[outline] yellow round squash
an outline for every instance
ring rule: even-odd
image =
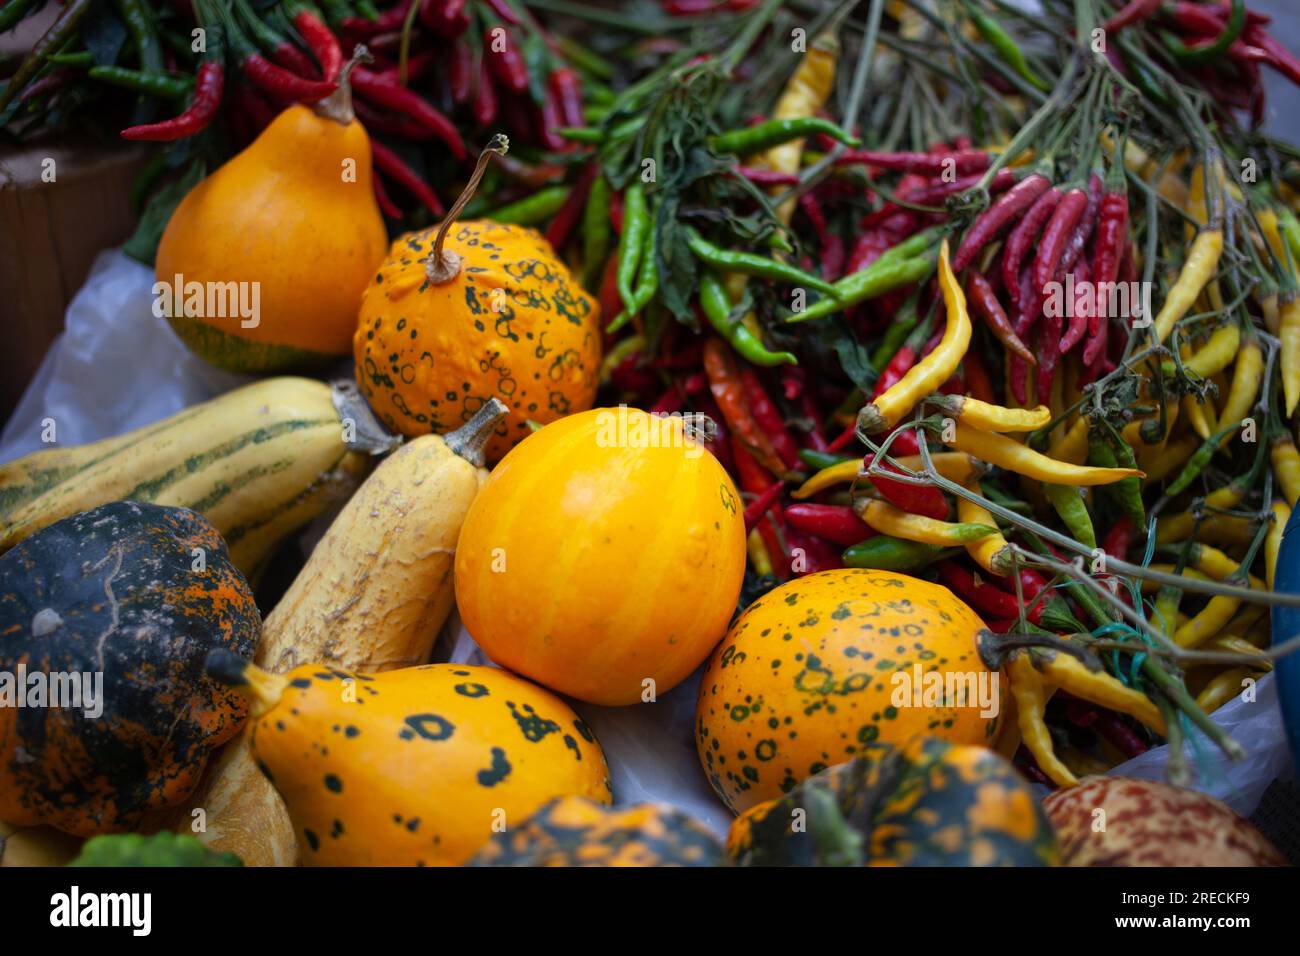
[[[459,538],[454,575],[457,605],[466,628],[493,661],[562,693],[597,704],[620,705],[654,698],[689,676],[723,635],[736,606],[745,567],[745,531],[740,497],[722,465],[694,438],[681,417],[657,417],[637,409],[596,409],[562,419],[530,436],[499,462],[472,505]]]
[[[591,730],[562,700],[520,678],[496,668],[453,664],[428,665],[367,675],[318,664],[302,665],[283,675],[270,674],[229,653],[209,657],[209,672],[244,691],[251,703],[249,742],[255,762],[283,797],[299,841],[305,866],[460,865],[501,829],[519,826],[540,806],[559,796],[580,795],[608,805],[612,799],[606,760]]]
[[[956,744],[990,745],[996,736],[1000,695],[996,672],[989,672],[979,657],[976,638],[983,625],[977,615],[942,586],[883,570],[843,569],[815,573],[789,582],[767,593],[744,612],[712,654],[700,687],[696,718],[697,750],[714,790],[735,813],[779,796],[807,778],[882,744],[899,745],[922,733]]]

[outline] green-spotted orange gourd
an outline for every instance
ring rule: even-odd
[[[954,745],[938,737],[914,737],[901,747],[877,746],[872,754],[830,767],[800,783],[784,796],[751,807],[733,822],[727,841],[727,856],[735,865],[762,866],[1056,866],[1060,856],[1055,835],[1030,786],[1009,762],[984,747]]]
[[[696,716],[696,750],[714,790],[735,813],[787,792],[804,779],[881,744],[899,744],[917,734],[933,734],[957,744],[992,745],[998,731],[1001,700],[996,672],[989,671],[978,654],[977,637],[984,624],[974,612],[942,586],[884,570],[841,569],[806,575],[768,592],[743,612],[711,655],[700,686]]]
[[[608,804],[612,798],[606,760],[590,728],[561,699],[507,672],[486,666],[434,664],[369,675],[316,664],[303,665],[283,675],[270,674],[228,653],[209,657],[209,671],[241,689],[250,699],[249,745],[258,766],[283,797],[300,843],[303,864],[324,866],[461,865],[496,832],[520,824],[540,805],[570,793]]]
[[[181,804],[198,785],[212,751],[237,733],[246,715],[241,697],[205,674],[204,661],[217,647],[237,658],[252,656],[261,622],[252,593],[213,526],[195,511],[140,502],[114,502],[60,520],[26,538],[0,558],[0,819],[21,827],[42,823],[81,837],[138,827],[148,814]]]
[[[623,407],[587,411],[548,425],[514,448],[493,470],[467,516],[458,542],[454,577],[457,606],[466,628],[493,661],[568,696],[603,705],[622,705],[648,701],[676,686],[701,664],[725,632],[742,586],[746,553],[743,504],[729,476],[682,417],[655,417],[641,410]]]
[[[439,227],[399,237],[364,294],[353,340],[357,380],[375,412],[388,427],[409,437],[457,428],[492,396],[504,402],[510,411],[486,450],[493,463],[530,432],[530,422],[545,424],[592,406],[598,384],[601,344],[599,308],[537,230],[485,220],[455,221],[492,154],[505,151],[503,136],[484,151],[471,183]]]
[[[496,834],[466,865],[478,867],[524,866],[567,867],[691,867],[720,865],[723,861],[722,844],[707,827],[675,807],[655,802],[624,808],[612,808],[583,797],[570,796],[557,799],[540,808],[521,825]]]
[[[316,369],[347,355],[362,293],[384,255],[388,237],[372,188],[372,157],[369,136],[353,114],[348,83],[351,62],[340,77],[337,93],[313,107],[295,103],[282,111],[249,146],[207,177],[184,197],[167,224],[156,254],[155,309],[166,316],[179,337],[192,350],[213,365],[237,372],[267,372]]]

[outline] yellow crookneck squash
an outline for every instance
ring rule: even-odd
[[[495,462],[529,433],[529,421],[545,424],[592,406],[598,382],[601,347],[599,308],[537,230],[483,220],[456,222],[493,152],[505,153],[505,139],[500,137],[484,151],[470,184],[440,226],[398,238],[363,296],[353,345],[357,379],[372,407],[388,427],[409,437],[456,428],[485,400],[494,396],[506,404],[510,412],[487,448],[488,461]]]
[[[347,78],[351,63],[342,74],[337,92],[312,108],[298,103],[282,111],[253,143],[200,183],[177,205],[157,250],[155,295],[174,329],[187,346],[213,365],[237,372],[275,372],[318,368],[348,354],[361,295],[384,256],[388,236],[373,194],[371,145],[366,131],[353,114]]]
[[[372,673],[424,663],[453,604],[452,570],[459,528],[488,473],[482,466],[483,446],[505,408],[493,400],[465,427],[445,437],[429,435],[408,442],[381,463],[338,515],[287,592],[266,619],[254,659],[262,667],[282,674],[306,662]],[[300,849],[281,798],[256,768],[246,735],[222,749],[199,791],[173,825],[183,832],[194,832],[213,850],[236,853],[248,865],[294,865]]]
[[[558,796],[579,795],[607,804],[612,800],[606,760],[589,727],[561,699],[507,672],[486,666],[434,664],[369,675],[308,663],[283,675],[270,674],[229,653],[209,657],[209,672],[241,689],[250,700],[250,748],[257,765],[284,798],[307,866],[462,865],[499,830],[519,826],[537,808]]]

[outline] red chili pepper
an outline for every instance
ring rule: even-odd
[[[372,179],[373,191],[378,205],[385,216],[394,219],[401,219],[403,215],[402,210],[395,204],[387,193],[380,176],[373,174]]]
[[[458,37],[450,45],[447,52],[447,62],[448,84],[453,102],[460,105],[469,101],[473,92],[473,75],[474,67],[472,54],[466,42]]]
[[[910,513],[944,521],[949,518],[949,505],[942,491],[931,485],[918,485],[886,478],[878,474],[871,474],[870,480],[881,496],[894,506]],[[896,468],[882,461],[880,469],[887,473],[903,474]],[[863,469],[871,468],[875,456],[873,452],[864,456]],[[898,454],[891,446],[891,455]]]
[[[552,90],[548,87],[545,91],[542,103],[533,105],[542,144],[548,150],[555,152],[567,152],[576,149],[576,145],[560,136],[558,130],[566,125],[562,112],[562,107]]]
[[[775,484],[779,486],[757,462],[740,436],[731,432],[731,450],[741,490],[754,495],[760,495]],[[772,560],[774,572],[782,580],[788,576],[788,566],[784,559],[785,553],[776,529],[776,523],[781,521],[781,509],[775,505],[767,519],[760,521],[757,527]]]
[[[412,82],[421,78],[431,72],[437,62],[434,51],[430,50],[424,50],[410,56],[407,61],[406,68],[406,83],[402,84],[400,63],[384,69],[372,71],[381,79],[397,85],[408,85]]]
[[[1124,560],[1134,537],[1134,526],[1130,517],[1124,515],[1117,519],[1103,537],[1102,546],[1104,552],[1112,557]]]
[[[1000,235],[1033,206],[1053,182],[1039,173],[1033,173],[1017,182],[1010,190],[977,217],[962,239],[962,245],[957,247],[957,255],[953,255],[953,272],[960,272],[973,262],[981,250]]]
[[[753,529],[757,524],[772,508],[779,500],[784,490],[783,484],[774,482],[747,505],[744,511],[745,528],[747,532]]]
[[[553,218],[546,231],[546,237],[552,249],[558,253],[563,247],[582,215],[592,184],[599,169],[595,163],[589,163],[585,167],[566,198],[564,203]]]
[[[1101,710],[1093,726],[1094,731],[1123,754],[1126,758],[1131,759],[1145,753],[1149,748],[1125,721],[1113,712]]]
[[[1131,0],[1124,7],[1104,22],[1104,29],[1108,32],[1121,30],[1125,27],[1147,19],[1154,15],[1160,7],[1164,0]]]
[[[362,39],[402,28],[412,0],[401,0],[397,5],[381,12],[375,20],[370,20],[363,17],[344,17],[340,22],[340,28]]]
[[[798,470],[802,464],[798,446],[789,432],[779,411],[768,395],[755,369],[744,365],[739,372],[750,414],[758,425],[767,435],[775,451],[790,470]]]
[[[798,577],[822,571],[839,569],[844,567],[840,552],[831,547],[819,537],[807,535],[794,528],[787,521],[785,529],[785,535],[791,558],[790,563],[792,572]]]
[[[1087,194],[1083,189],[1073,188],[1065,193],[1057,204],[1040,237],[1036,256],[1033,261],[1032,281],[1035,292],[1041,300],[1046,294],[1047,287],[1055,279],[1065,247],[1087,205]]]
[[[464,34],[470,25],[470,17],[466,8],[468,0],[422,0],[419,12],[419,19],[425,27],[444,38],[455,38]]]
[[[235,84],[236,108],[233,113],[247,117],[254,128],[252,131],[254,136],[259,133],[274,120],[278,113],[255,88],[243,82]]]
[[[859,165],[864,164],[885,170],[909,172],[937,176],[946,174],[963,175],[981,172],[988,168],[989,158],[987,153],[976,150],[964,150],[940,153],[900,152],[885,152],[865,150],[850,150],[840,155],[836,160],[836,165]]]
[[[174,118],[154,124],[133,126],[122,131],[121,136],[126,140],[168,142],[194,135],[209,125],[220,107],[224,85],[224,64],[218,59],[204,61],[198,69],[193,97],[186,110]]]
[[[996,294],[991,283],[979,272],[970,272],[967,283],[967,294],[974,311],[983,319],[999,342],[1012,353],[1030,364],[1037,364],[1034,356],[1017,335]]]
[[[580,127],[585,125],[585,116],[580,78],[576,71],[566,65],[553,70],[547,82],[553,94],[559,102],[564,125],[570,127]]]
[[[721,410],[736,439],[751,452],[761,466],[774,475],[783,476],[788,469],[785,460],[775,447],[772,438],[756,419],[747,396],[747,390],[734,357],[727,345],[718,339],[710,338],[706,343],[703,354],[703,365],[709,380],[711,393]],[[796,448],[795,459],[799,461]]]
[[[976,174],[952,180],[929,181],[904,193],[896,191],[898,197],[913,204],[930,206],[941,205],[948,197],[959,194],[975,186],[982,179],[982,175]],[[1013,187],[1017,180],[1016,171],[1009,169],[1004,169],[997,172],[988,187],[989,195],[997,195]]]
[[[414,141],[425,141],[433,138],[433,134],[424,126],[409,119],[381,111],[359,99],[353,101],[354,111],[369,133],[378,133]]]
[[[459,132],[447,117],[425,100],[407,88],[385,79],[380,75],[359,66],[354,68],[351,75],[352,85],[356,92],[375,103],[406,116],[425,127],[447,145],[456,159],[461,160],[467,156],[467,151]]]
[[[998,404],[998,399],[989,372],[983,360],[978,352],[974,350],[968,350],[962,360],[962,365],[966,387],[965,393],[978,400],[991,404]]]
[[[846,547],[859,543],[875,535],[875,531],[865,524],[853,509],[847,506],[798,502],[787,505],[784,512],[787,524],[807,534],[816,536]]]
[[[1103,190],[1101,174],[1094,172],[1090,176],[1086,204],[1075,227],[1065,245],[1058,268],[1058,278],[1070,271],[1082,254],[1097,224]]]
[[[838,436],[828,444],[825,450],[831,452],[839,451],[847,447],[856,437],[856,427],[852,426],[847,428]]]
[[[484,34],[484,55],[494,77],[507,89],[516,93],[525,93],[528,89],[529,78],[528,69],[516,40],[509,30],[504,27],[493,27]]]
[[[758,185],[772,185],[787,186],[796,185],[799,181],[798,175],[778,172],[752,167],[736,166],[734,172],[744,178]]]
[[[1089,320],[1088,339],[1083,352],[1084,365],[1091,365],[1104,350],[1106,342],[1102,334],[1108,320],[1109,302],[1102,302],[1102,294],[1109,300],[1109,292],[1118,278],[1127,237],[1128,203],[1122,172],[1115,176],[1113,172],[1108,178],[1107,189],[1101,200],[1092,271],[1094,287],[1098,292],[1097,308]]]
[[[788,401],[796,401],[805,392],[807,375],[806,371],[798,366],[783,365],[779,367],[778,372],[781,383],[783,396]]]
[[[481,126],[491,125],[496,119],[499,111],[499,102],[492,76],[487,64],[485,55],[479,64],[477,92],[473,104],[473,114],[476,123]]]
[[[1030,245],[1036,238],[1060,201],[1062,195],[1059,189],[1052,187],[1041,192],[1008,237],[1002,253],[1002,271],[1003,285],[1017,311],[1026,312],[1021,300],[1021,265]],[[1027,329],[1017,326],[1017,333],[1023,335]]]
[[[871,397],[873,400],[881,395],[899,381],[914,364],[919,359],[916,350],[905,343],[894,355],[878,377]]]
[[[371,144],[375,165],[383,172],[412,194],[436,217],[444,216],[445,208],[431,187],[393,151],[376,140],[372,139]]]
[[[714,437],[705,445],[728,472],[736,472],[735,462],[731,449],[731,437],[724,418],[711,396],[707,392],[694,398],[693,405],[698,412],[708,417],[714,424]]]
[[[976,581],[972,572],[949,559],[935,564],[939,582],[950,589],[956,596],[982,614],[995,616],[1000,619],[1016,619],[1019,615],[1019,607],[1015,596],[990,584]]]
[[[838,278],[844,259],[844,247],[842,239],[830,230],[823,210],[815,195],[808,191],[800,196],[798,202],[800,208],[813,228],[821,255],[821,274],[830,279]]]
[[[292,15],[292,22],[310,49],[319,66],[324,80],[328,82],[336,81],[343,65],[344,59],[337,39],[329,28],[311,10],[304,7],[298,7]]]
[[[1102,311],[1098,308],[1088,309],[1089,304],[1087,294],[1090,277],[1090,267],[1087,260],[1079,262],[1069,281],[1065,283],[1065,300],[1070,306],[1070,314],[1067,327],[1059,342],[1058,353],[1063,355],[1072,349],[1083,337],[1090,323],[1092,311]]]

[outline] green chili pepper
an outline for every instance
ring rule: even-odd
[[[603,173],[598,173],[592,183],[583,217],[583,285],[589,289],[595,289],[600,281],[601,272],[608,251],[610,235],[610,212],[611,188]]]
[[[142,73],[161,73],[164,67],[163,52],[154,24],[153,15],[144,0],[116,0],[116,5],[136,46],[138,67]],[[144,99],[137,103],[133,119],[136,124],[147,122],[153,113],[156,105]]]
[[[700,276],[699,285],[701,307],[711,325],[731,346],[737,353],[751,363],[765,368],[783,364],[797,365],[797,358],[791,352],[771,352],[763,343],[744,323],[740,318],[731,318],[732,306],[725,286],[715,273],[705,269]]]
[[[88,50],[70,53],[57,53],[48,57],[48,61],[57,65],[81,68],[89,68],[95,64],[92,55]]]
[[[709,265],[731,272],[736,272],[755,277],[772,279],[797,286],[806,286],[833,298],[839,296],[836,286],[787,263],[751,253],[723,249],[705,240],[693,228],[687,231],[687,244],[691,251],[700,259]]]
[[[556,133],[561,137],[570,141],[586,145],[599,145],[605,141],[605,133],[601,128],[593,127],[568,127],[556,129]]]
[[[888,326],[884,335],[870,357],[870,365],[878,374],[884,369],[904,344],[910,334],[919,325],[919,318],[916,310],[917,298],[913,294],[907,300]]]
[[[849,567],[896,571],[910,571],[924,567],[944,555],[948,549],[937,546],[879,535],[850,547],[843,552],[842,559],[845,565]]]
[[[115,66],[97,66],[91,68],[87,74],[90,78],[148,95],[166,99],[182,99],[190,94],[192,87],[192,78],[185,76],[162,73],[151,73]]]
[[[564,58],[569,63],[587,73],[605,80],[613,78],[617,72],[615,66],[586,46],[564,33],[556,33],[555,37]]]
[[[355,8],[361,17],[372,22],[376,21],[380,15],[377,6],[370,0],[355,0]]]
[[[1077,487],[1073,486],[1045,483],[1041,486],[1045,495],[1065,524],[1067,529],[1076,540],[1091,549],[1096,548],[1096,536],[1088,509]]]
[[[623,309],[606,328],[606,332],[614,333],[647,307],[658,289],[658,269],[656,261],[657,230],[652,225],[646,232],[641,257],[637,284],[632,293],[632,307]]]
[[[516,201],[487,214],[486,217],[499,223],[521,225],[535,225],[548,219],[559,210],[567,198],[571,187],[563,185],[556,185],[539,190],[530,196]]]
[[[834,453],[818,451],[813,449],[800,449],[799,456],[802,461],[815,471],[819,471],[850,460],[858,460],[851,456],[847,456]]]
[[[968,0],[965,10],[979,32],[1005,62],[1020,76],[1041,91],[1048,93],[1052,85],[1036,74],[1030,66],[1024,53],[1016,42],[998,21],[973,5]]]
[[[68,4],[35,44],[9,80],[0,96],[0,110],[4,109],[35,75],[45,63],[50,55],[61,49],[74,35],[81,21],[93,4],[94,0],[71,0]],[[17,6],[20,0],[11,0],[11,5]],[[1,13],[9,13],[7,7]]]
[[[6,6],[0,9],[0,32],[5,32],[25,17],[27,13],[37,6],[40,0],[11,0]]]
[[[156,151],[142,170],[134,177],[129,193],[130,206],[134,214],[138,216],[142,213],[147,197],[166,169],[167,163],[167,153],[162,151]]]
[[[1244,29],[1246,21],[1246,8],[1244,0],[1232,0],[1231,10],[1224,31],[1210,43],[1190,48],[1177,37],[1166,31],[1161,31],[1162,40],[1174,58],[1186,65],[1199,66],[1211,65],[1221,59],[1240,36]]]
[[[790,315],[784,320],[789,323],[802,322],[820,318],[842,311],[847,307],[879,296],[898,288],[914,284],[927,278],[935,268],[935,258],[928,257],[888,261],[878,260],[866,269],[845,278],[836,283],[837,297],[820,300],[801,312]]]
[[[645,196],[644,185],[640,179],[633,179],[624,191],[623,221],[619,244],[616,271],[616,286],[625,310],[630,311],[634,308],[634,295],[633,286],[645,247],[647,234],[653,230],[653,224]]]
[[[1290,252],[1293,262],[1297,268],[1300,268],[1300,220],[1290,208],[1284,205],[1278,205],[1277,210],[1280,231]]]
[[[1146,515],[1141,493],[1141,480],[1133,476],[1107,486],[1102,486],[1102,491],[1114,500],[1131,520],[1138,531],[1146,532]],[[1104,438],[1091,443],[1089,454],[1089,464],[1110,468],[1121,467],[1138,468],[1132,448],[1122,437],[1113,435],[1109,443]]]
[[[1147,69],[1127,47],[1125,41],[1119,41],[1118,46],[1120,56],[1128,72],[1129,78],[1143,96],[1153,102],[1167,107],[1171,106],[1169,97],[1161,88],[1158,82]]]
[[[800,117],[789,119],[774,119],[751,126],[714,135],[709,137],[708,144],[715,152],[743,154],[758,152],[783,143],[817,134],[824,134],[843,144],[856,147],[862,142],[831,121],[818,117]]]
[[[1195,480],[1208,465],[1224,439],[1240,427],[1240,422],[1233,422],[1212,435],[1193,453],[1177,477],[1165,490],[1165,497],[1172,497],[1184,490]]]

